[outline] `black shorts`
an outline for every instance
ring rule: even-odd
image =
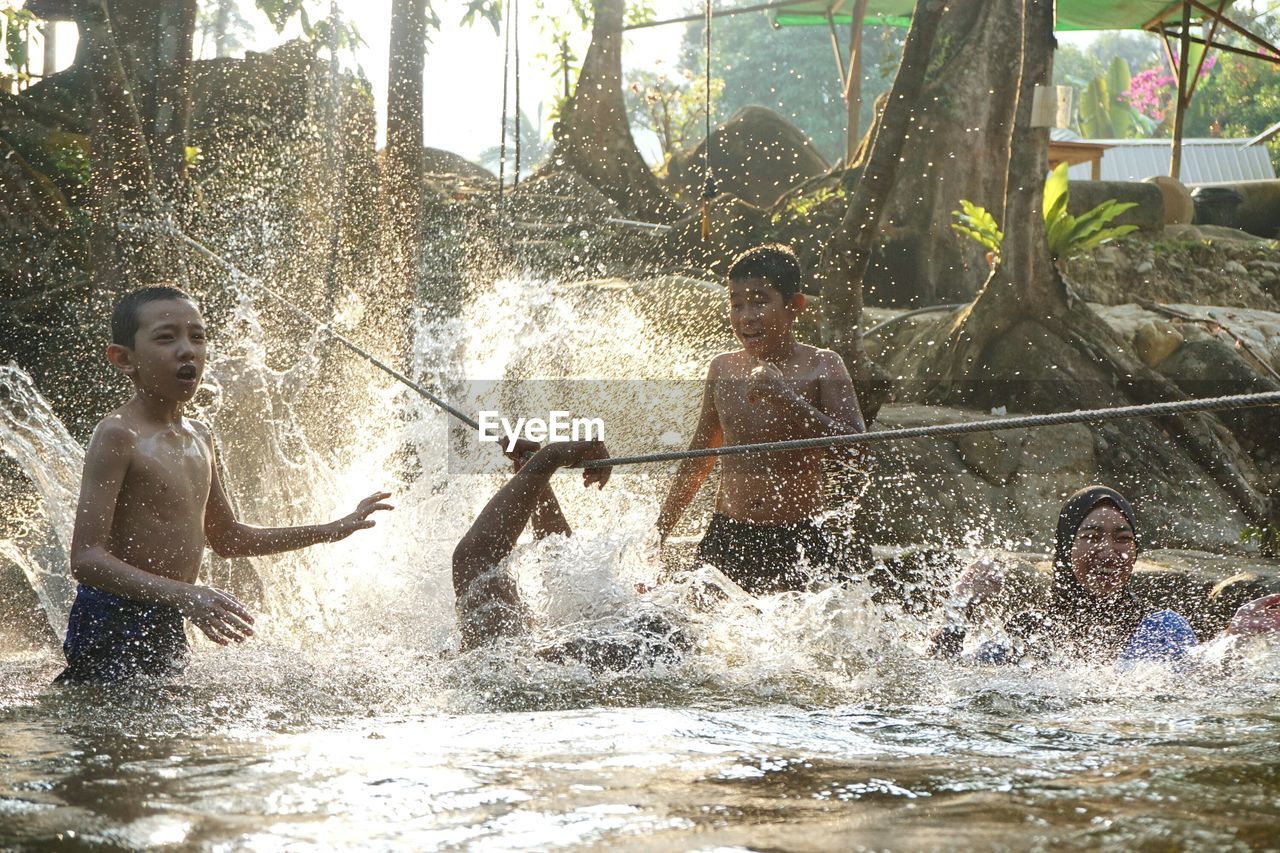
[[[829,535],[814,521],[780,525],[761,525],[737,521],[721,514],[714,514],[697,551],[698,560],[713,566],[750,593],[761,594],[807,590],[818,578],[835,578],[840,550]]]
[[[81,584],[70,612],[64,647],[67,667],[56,679],[56,683],[115,682],[141,675],[161,677],[179,673],[184,665],[188,650],[182,615],[176,608],[163,605],[137,602]]]

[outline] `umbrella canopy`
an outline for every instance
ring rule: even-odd
[[[1057,0],[1057,30],[1103,30],[1144,29],[1168,15],[1181,10],[1182,0],[1073,0]],[[779,6],[774,20],[778,26],[800,26],[827,25],[832,17],[838,23],[849,23],[854,0],[801,0]],[[909,26],[916,0],[868,0],[866,23],[872,25]]]

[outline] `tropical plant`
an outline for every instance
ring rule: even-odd
[[[1103,243],[1138,230],[1134,225],[1108,226],[1114,219],[1136,205],[1130,202],[1119,202],[1112,198],[1076,217],[1067,211],[1069,196],[1068,164],[1064,163],[1054,169],[1046,181],[1043,196],[1043,213],[1050,254],[1054,261],[1064,261],[1090,251]],[[961,210],[952,211],[957,221],[951,225],[956,232],[976,241],[999,258],[1003,236],[993,216],[986,209],[961,199]]]
[[[1091,138],[1107,138],[1111,139],[1132,138],[1149,135],[1156,125],[1130,103],[1129,95],[1131,76],[1128,64],[1117,55],[1113,59],[1106,75],[1094,78],[1086,86],[1079,105],[1079,126],[1084,136]]]
[[[957,221],[950,226],[956,232],[973,240],[998,257],[1003,239],[1003,234],[993,216],[986,209],[967,200],[960,199],[961,210],[952,212]]]

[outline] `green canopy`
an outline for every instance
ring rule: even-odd
[[[1155,21],[1182,9],[1182,0],[1073,0],[1057,0],[1057,30],[1105,30],[1144,29]],[[826,25],[832,17],[836,23],[849,24],[855,0],[810,0],[782,6],[774,15],[777,26],[803,26]],[[916,0],[868,0],[866,24],[909,26]]]

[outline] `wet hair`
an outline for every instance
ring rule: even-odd
[[[1131,636],[1142,616],[1139,604],[1131,592],[1126,589],[1113,599],[1103,600],[1092,595],[1079,584],[1071,564],[1071,554],[1080,527],[1091,512],[1100,506],[1111,506],[1121,512],[1134,532],[1136,546],[1138,529],[1134,510],[1127,500],[1115,490],[1098,484],[1077,491],[1063,505],[1058,519],[1053,567],[1052,594],[1053,618],[1059,619],[1068,634],[1081,638],[1088,636],[1117,648]]]
[[[159,284],[139,288],[123,296],[114,307],[111,322],[111,340],[113,344],[132,348],[135,344],[139,323],[138,315],[142,306],[152,302],[168,300],[185,300],[195,303],[194,298],[176,286],[165,284]]]
[[[740,253],[728,268],[728,281],[740,281],[748,279],[761,279],[780,293],[785,301],[802,291],[801,281],[803,276],[802,267],[794,251],[789,246],[774,243],[757,246]]]

